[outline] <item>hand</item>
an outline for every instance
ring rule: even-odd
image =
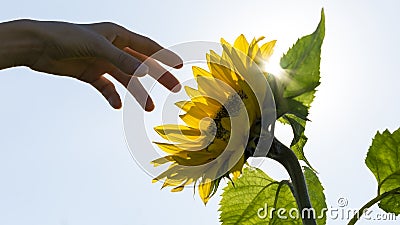
[[[25,23],[20,27],[28,27],[29,32],[24,32],[26,39],[26,33],[31,38],[35,39],[32,54],[28,53],[26,62],[19,63],[37,71],[58,75],[73,77],[90,84],[98,90],[108,101],[112,107],[118,108],[122,107],[121,99],[112,82],[102,75],[108,73],[126,87],[130,81],[133,88],[129,89],[138,102],[148,112],[155,108],[152,100],[136,76],[143,76],[148,73],[160,83],[172,91],[177,91],[181,88],[179,82],[173,75],[158,64],[157,60],[169,66],[176,68],[182,67],[182,60],[175,54],[148,38],[132,32],[118,25],[111,23],[83,24],[74,24],[63,22],[52,22],[30,21],[23,20],[18,22]]]

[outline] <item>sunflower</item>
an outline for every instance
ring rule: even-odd
[[[166,156],[152,161],[154,166],[169,164],[165,172],[154,178],[153,182],[160,181],[164,182],[162,187],[173,186],[172,192],[182,191],[185,186],[192,184],[198,184],[198,192],[205,205],[216,191],[220,181],[223,177],[233,180],[238,178],[247,159],[250,156],[246,150],[250,147],[254,148],[255,143],[251,141],[260,136],[261,102],[263,102],[266,94],[266,73],[259,69],[262,63],[267,61],[271,55],[276,41],[271,41],[259,46],[258,44],[264,37],[253,39],[250,44],[242,34],[235,41],[233,46],[221,38],[223,50],[221,56],[211,50],[206,56],[209,72],[199,67],[193,67],[193,73],[198,85],[197,89],[186,86],[185,91],[191,100],[174,103],[185,113],[179,116],[186,125],[176,124],[168,124],[155,127],[155,131],[163,138],[167,140],[167,143],[155,142],[157,146],[167,154]]]

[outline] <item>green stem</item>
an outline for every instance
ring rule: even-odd
[[[302,216],[302,220],[304,225],[316,225],[315,216],[315,212],[312,207],[310,201],[306,183],[302,169],[296,156],[292,150],[284,145],[278,139],[274,138],[272,145],[266,157],[268,157],[277,161],[284,166],[288,173],[291,179],[293,186],[293,194],[295,198],[299,209]],[[304,215],[301,213],[305,211]]]
[[[397,188],[379,195],[368,202],[363,206],[358,211],[349,222],[348,225],[354,225],[363,214],[365,210],[369,208],[383,199],[389,195],[399,193],[400,189],[400,187],[398,188]]]

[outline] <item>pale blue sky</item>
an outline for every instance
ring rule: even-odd
[[[356,0],[318,1],[314,0],[256,1],[134,1],[118,0],[105,2],[89,0],[85,1],[14,0],[2,4],[0,8],[0,22],[20,18],[29,18],[45,20],[62,20],[72,22],[89,22],[112,21],[152,38],[165,46],[169,46],[191,41],[219,41],[221,36],[232,42],[236,36],[243,32],[247,37],[260,36],[278,40],[276,51],[279,55],[285,51],[300,37],[313,31],[318,23],[321,8],[325,7],[326,19],[326,36],[322,51],[321,72],[321,84],[312,108],[306,133],[310,139],[305,149],[309,159],[316,169],[325,188],[328,206],[337,207],[337,198],[344,197],[348,199],[350,208],[358,208],[376,194],[376,181],[364,164],[366,152],[376,131],[388,128],[392,131],[400,126],[397,116],[400,112],[399,100],[398,53],[400,49],[399,4],[397,0],[366,1]],[[0,97],[2,105],[0,113],[0,225],[55,225],[113,224],[117,225],[140,224],[188,224],[219,224],[217,208],[220,197],[215,195],[206,207],[190,189],[181,193],[171,193],[167,190],[159,191],[160,184],[151,184],[151,180],[135,163],[131,157],[125,141],[121,110],[113,110],[103,98],[90,86],[72,79],[45,75],[21,67],[0,71]],[[286,178],[281,168],[271,161],[267,161],[262,167],[278,178]],[[287,129],[280,129],[277,135],[287,143],[290,139]],[[328,224],[345,224],[341,219]],[[190,78],[190,73],[179,77],[183,80]],[[120,94],[125,93],[119,84]],[[367,220],[358,224],[370,224]],[[382,224],[395,224],[391,221]]]

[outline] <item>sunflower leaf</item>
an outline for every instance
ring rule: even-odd
[[[287,77],[278,80],[282,91],[282,97],[276,99],[278,108],[277,111],[281,113],[280,121],[291,125],[293,131],[294,137],[291,144],[291,149],[295,152],[298,159],[303,160],[309,166],[311,166],[304,154],[303,148],[307,141],[307,138],[304,133],[308,113],[316,91],[316,87],[320,84],[320,60],[321,48],[325,33],[325,19],[324,12],[322,9],[320,23],[315,31],[311,34],[300,38],[288,52],[281,58],[280,65],[287,73]]]
[[[321,20],[316,30],[311,34],[300,38],[288,52],[281,58],[280,65],[287,73],[287,79],[283,79],[284,91],[284,98],[297,98],[303,102],[305,106],[310,105],[313,99],[310,95],[320,83],[320,61],[321,47],[323,42],[325,31],[325,21],[324,12],[322,9],[321,14]]]
[[[310,200],[315,211],[317,216],[316,221],[318,225],[321,225],[326,224],[326,214],[325,210],[327,209],[326,200],[325,196],[323,192],[324,189],[321,183],[313,169],[307,167],[303,167],[304,171],[304,174],[306,181],[308,189],[308,192],[310,196]]]
[[[245,168],[241,177],[236,180],[234,187],[231,181],[225,189],[220,203],[220,219],[222,225],[241,224],[247,225],[260,224],[302,224],[301,217],[301,212],[298,214],[296,201],[291,192],[290,182],[286,181],[279,182],[272,179],[261,170],[253,168]],[[325,197],[323,193],[323,188],[315,174],[310,168],[304,167],[306,180],[310,193],[310,197],[316,213],[316,215],[320,215],[323,208],[326,208]],[[326,215],[318,217],[316,222],[320,225],[326,224]]]
[[[290,146],[293,151],[296,155],[299,160],[303,160],[308,166],[314,170],[309,162],[305,156],[304,151],[303,149],[308,139],[304,134],[306,122],[305,120],[296,116],[292,114],[286,114],[280,118],[280,121],[291,126],[293,131],[294,137],[292,141]]]
[[[382,133],[378,132],[375,136],[367,154],[365,162],[367,166],[375,176],[378,183],[378,195],[382,195],[393,190],[400,189],[400,128],[392,133],[386,130]],[[396,215],[400,215],[400,191],[396,191],[384,198],[380,201],[379,206],[382,209],[387,212],[395,213]]]

